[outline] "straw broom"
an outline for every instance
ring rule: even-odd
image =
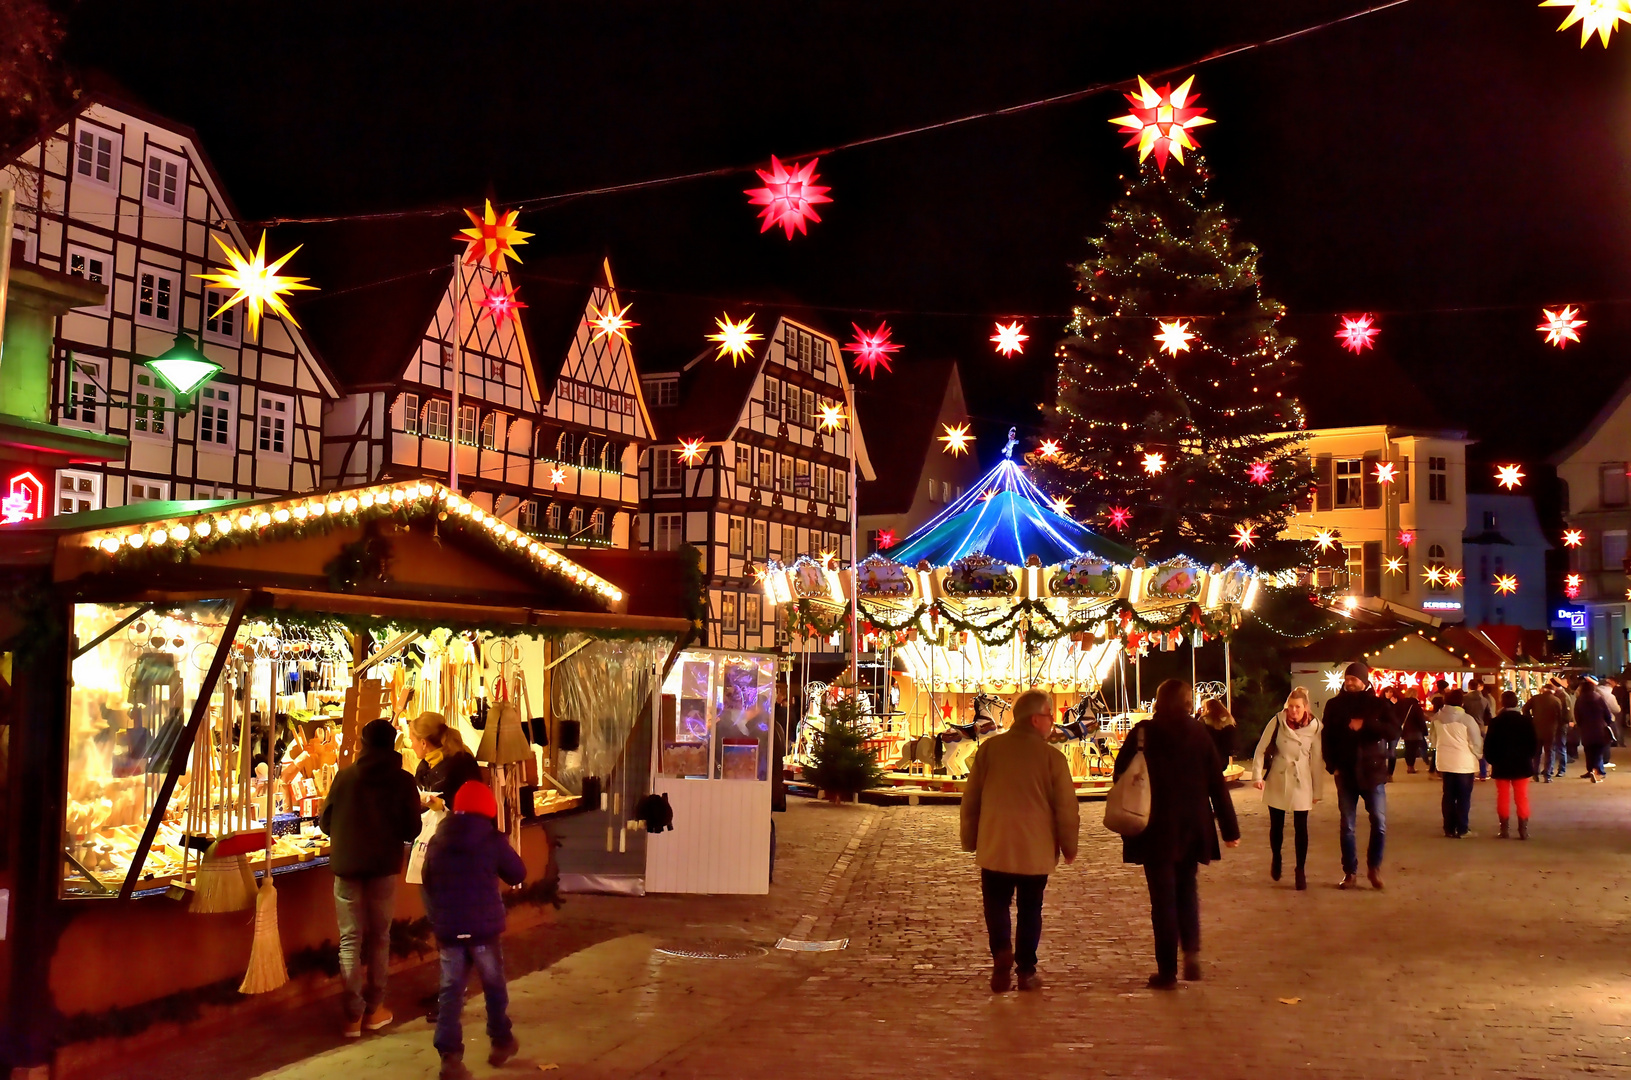
[[[238,833],[216,840],[206,849],[195,880],[195,890],[190,912],[200,914],[246,911],[255,906],[255,886],[246,855],[257,845],[252,842],[257,833]],[[206,820],[211,811],[210,779],[214,769],[213,753],[207,753],[210,762],[204,769]],[[229,691],[225,696],[223,715],[223,734],[229,731],[233,694]],[[229,790],[222,776],[219,795],[222,800],[229,799]],[[222,808],[217,823],[223,829],[227,825]]]
[[[245,994],[265,993],[279,988],[289,982],[278,929],[277,896],[272,874],[272,796],[274,780],[270,764],[271,754],[269,741],[265,833],[265,869],[262,883],[254,898],[255,915],[253,940],[247,972],[238,992]]]

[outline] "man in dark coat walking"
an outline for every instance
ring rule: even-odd
[[[1341,823],[1341,846],[1344,875],[1339,887],[1348,890],[1356,885],[1358,864],[1355,832],[1358,802],[1364,800],[1370,825],[1367,859],[1368,879],[1374,888],[1382,889],[1381,869],[1386,835],[1386,787],[1391,744],[1399,738],[1399,725],[1387,704],[1371,690],[1369,666],[1358,660],[1346,667],[1343,690],[1326,704],[1323,718],[1322,747],[1326,769],[1335,777]]]

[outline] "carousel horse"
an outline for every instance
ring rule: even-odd
[[[958,724],[947,721],[944,730],[936,737],[942,748],[941,755],[946,773],[954,778],[967,776],[971,759],[982,737],[996,732],[1000,725],[993,713],[999,714],[1009,709],[1009,703],[999,698],[981,694],[974,698],[974,720],[967,724]]]

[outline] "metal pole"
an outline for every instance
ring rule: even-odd
[[[459,490],[459,474],[457,457],[460,429],[460,395],[462,379],[462,307],[464,286],[461,260],[455,255],[453,262],[452,300],[453,310],[452,373],[449,487],[456,494]]]
[[[858,633],[858,576],[856,569],[858,559],[857,530],[858,526],[857,515],[858,504],[855,442],[858,420],[851,395],[849,426],[846,444],[848,455],[849,482],[847,491],[850,541],[851,614],[850,618],[851,654],[850,674],[852,685],[859,694],[858,671],[858,661],[861,642]]]
[[[1226,706],[1232,716],[1232,680],[1231,647],[1229,639],[1225,638],[1224,642],[1225,662],[1225,682]]]

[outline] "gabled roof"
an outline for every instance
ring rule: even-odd
[[[510,268],[510,277],[518,291],[519,299],[528,306],[520,311],[522,326],[538,371],[541,402],[547,403],[550,399],[594,290],[612,286],[605,257],[592,255],[533,257]],[[637,311],[630,315],[638,322],[644,313]],[[619,300],[626,307],[628,299],[620,295]]]
[[[1440,431],[1456,427],[1437,408],[1429,395],[1422,394],[1400,366],[1389,357],[1373,349],[1357,355],[1336,349],[1333,356],[1321,356],[1317,363],[1304,364],[1295,381],[1295,393],[1306,414],[1309,429],[1383,425],[1394,428]]]
[[[953,380],[959,379],[956,362],[950,358],[898,364],[889,384],[863,384],[856,389],[856,408],[874,461],[889,464],[879,469],[876,480],[859,485],[859,514],[864,515],[904,513],[911,510],[930,451],[934,448],[936,426]]]

